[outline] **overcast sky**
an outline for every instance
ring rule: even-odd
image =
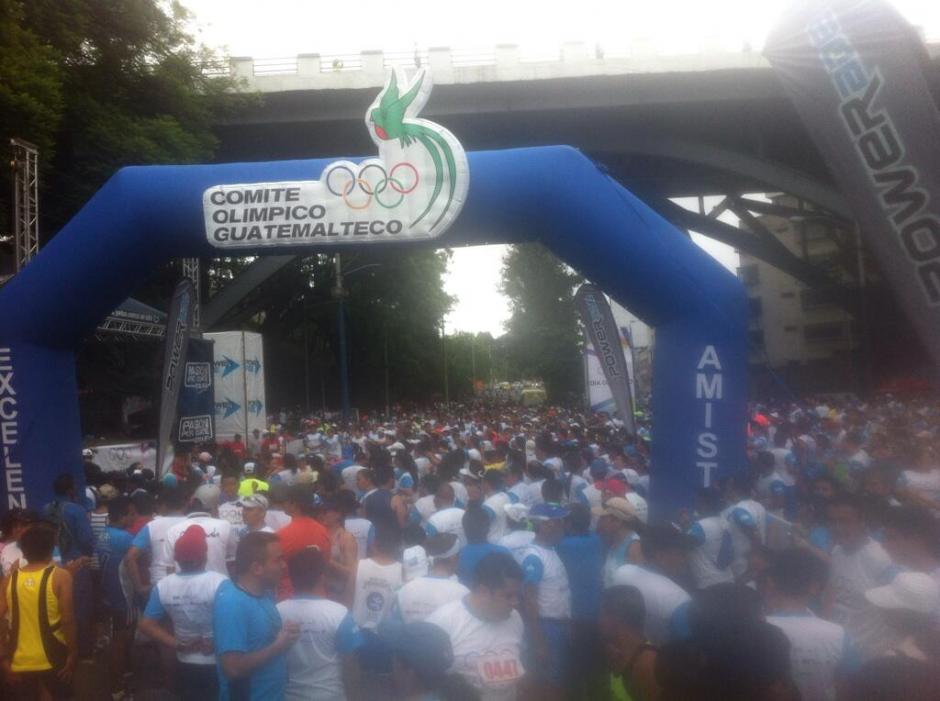
[[[342,54],[374,49],[390,51],[445,46],[488,50],[500,43],[517,43],[524,57],[555,57],[563,41],[582,41],[603,46],[607,56],[625,53],[633,42],[644,41],[661,53],[694,53],[702,48],[738,50],[746,46],[759,50],[779,14],[790,3],[785,0],[643,0],[565,0],[480,0],[456,2],[449,0],[364,0],[328,3],[311,0],[181,0],[195,15],[194,25],[204,44],[226,48],[230,55],[263,58],[290,57],[300,53]],[[456,249],[445,287],[459,299],[447,322],[448,330],[488,331],[498,336],[509,313],[506,301],[498,291],[502,246]],[[896,7],[931,40],[940,40],[940,0],[895,0]],[[730,269],[736,267],[737,257],[731,249],[701,236],[695,239]]]

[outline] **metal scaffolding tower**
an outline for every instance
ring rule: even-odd
[[[39,214],[38,199],[38,151],[35,146],[23,140],[14,138],[10,142],[12,153],[11,165],[14,172],[13,184],[15,269],[18,273],[38,251],[39,243],[38,218]]]
[[[193,324],[193,328],[198,331],[200,327],[200,314],[201,304],[200,281],[200,263],[199,258],[184,258],[182,262],[183,270],[183,276],[190,279],[193,283],[194,295]]]

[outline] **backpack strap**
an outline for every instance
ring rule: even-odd
[[[49,565],[43,572],[40,584],[39,593],[38,612],[40,635],[44,650],[49,661],[57,668],[64,664],[67,654],[67,647],[53,635],[61,626],[61,621],[53,625],[49,621],[47,602],[47,594],[49,583],[55,569],[55,565]]]
[[[13,570],[10,581],[11,603],[10,632],[10,641],[15,646],[18,636],[20,621],[20,616],[18,596],[18,578],[19,572],[18,567]]]

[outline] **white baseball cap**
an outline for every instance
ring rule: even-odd
[[[648,522],[648,515],[649,511],[647,502],[643,497],[633,491],[625,493],[624,498],[632,505],[638,519],[644,524]]]
[[[503,507],[504,512],[509,519],[518,522],[523,521],[527,516],[530,508],[521,503],[506,503]]]
[[[472,448],[467,451],[468,460],[482,462],[482,456],[479,450]]]
[[[257,465],[253,462],[246,462],[243,468],[244,474],[249,475],[254,474]]]
[[[934,614],[940,607],[940,585],[929,575],[918,572],[903,572],[898,574],[890,584],[867,590],[864,595],[870,603],[882,609],[905,610],[925,614]]]
[[[93,458],[95,453],[94,452],[91,448],[87,448],[82,450],[82,457],[85,458]]]
[[[238,502],[243,508],[261,508],[267,511],[269,504],[267,498],[260,494],[253,494],[247,496],[241,497]]]

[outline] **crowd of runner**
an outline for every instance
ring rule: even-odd
[[[68,474],[54,481],[55,500],[37,512],[13,510],[2,516],[0,654],[3,698],[67,698],[76,666],[105,649],[113,699],[141,692],[133,671],[148,667],[182,699],[413,699],[556,700],[937,699],[940,676],[940,402],[883,399],[870,403],[809,401],[751,408],[747,465],[722,465],[714,483],[698,491],[695,507],[672,515],[649,509],[651,427],[641,416],[635,437],[616,420],[561,410],[474,406],[401,413],[395,420],[331,425],[319,419],[281,414],[268,431],[178,453],[162,479],[137,464],[124,472],[102,473],[90,448],[84,452],[86,489],[80,493]]]

